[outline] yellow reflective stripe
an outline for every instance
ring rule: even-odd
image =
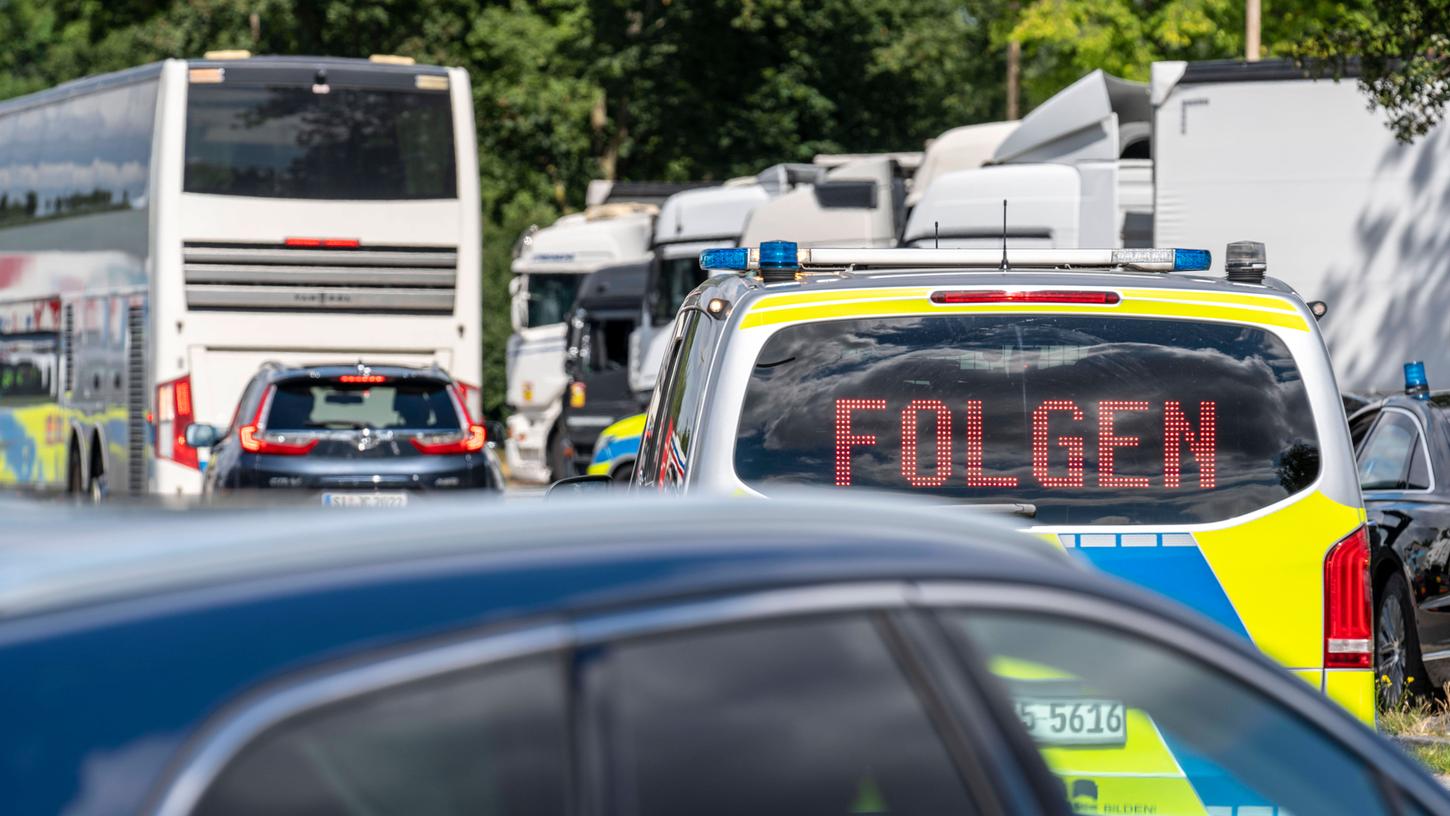
[[[1158,300],[1215,303],[1250,306],[1294,313],[1298,313],[1297,307],[1291,302],[1283,298],[1270,296],[1230,293],[1191,291],[1182,291],[1162,289],[1116,289],[1125,298],[1142,298]]]
[[[608,476],[610,472],[611,462],[603,462],[599,463],[591,463],[587,469],[587,475],[599,475]]]
[[[1308,326],[1300,316],[1217,304],[1174,303],[1142,300],[1126,300],[1115,306],[1060,304],[1006,303],[940,305],[922,296],[898,300],[856,300],[771,308],[768,300],[761,300],[740,323],[741,330],[790,322],[815,321],[854,317],[977,313],[1000,314],[1079,314],[1131,316],[1160,316],[1174,318],[1193,318],[1272,326],[1308,331]]]
[[[1324,691],[1329,698],[1342,706],[1363,723],[1372,727],[1376,724],[1376,707],[1374,673],[1370,670],[1345,670],[1331,669],[1324,672]],[[1419,678],[1423,683],[1425,678]]]
[[[1039,749],[1054,772],[1082,775],[1104,774],[1152,776],[1182,776],[1183,772],[1150,718],[1142,711],[1129,708],[1126,712],[1126,740],[1125,745],[1110,747],[1066,746],[1040,745]]]
[[[1011,680],[1045,680],[1072,679],[1076,676],[1053,667],[1027,660],[1003,656],[993,656],[989,663],[989,671],[998,676]]]
[[[824,291],[805,291],[768,295],[757,302],[757,308],[769,308],[839,301],[877,300],[887,298],[927,297],[933,291],[942,287],[884,287],[876,288],[840,289]]]
[[[1320,669],[1290,669],[1290,673],[1297,677],[1305,682],[1317,691],[1322,691],[1323,681],[1323,671]]]
[[[1328,549],[1364,523],[1363,509],[1339,504],[1316,490],[1273,513],[1230,527],[1192,531],[1201,551],[1254,643],[1269,656],[1284,666],[1300,668],[1322,666],[1323,592],[1323,563]]]

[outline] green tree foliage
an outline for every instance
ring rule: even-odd
[[[1016,40],[1024,47],[1024,90],[1030,104],[1038,104],[1067,84],[1097,68],[1130,79],[1147,80],[1152,61],[1238,58],[1244,54],[1245,21],[1243,0],[1032,0],[1014,14],[1008,5],[998,17],[997,41]],[[1345,5],[1331,0],[1265,0],[1262,18],[1262,51],[1264,56],[1290,56],[1304,37],[1342,14]]]
[[[1400,140],[1408,142],[1428,132],[1443,119],[1445,106],[1450,100],[1450,0],[1383,0],[1375,3],[1358,3],[1339,7],[1338,13],[1316,24],[1294,50],[1295,56],[1339,76],[1357,70],[1360,84],[1374,106],[1387,111],[1390,125]]]

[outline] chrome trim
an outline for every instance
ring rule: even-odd
[[[261,694],[208,731],[181,759],[178,771],[167,779],[160,802],[150,811],[158,816],[182,816],[192,811],[223,768],[245,745],[267,730],[293,716],[315,708],[406,683],[504,660],[564,648],[568,643],[568,629],[559,623],[518,631],[491,635],[442,647],[425,650],[300,681],[279,691]]]
[[[313,284],[320,285],[351,286],[365,285],[430,287],[435,286],[453,288],[457,274],[453,268],[370,266],[321,266],[214,263],[185,263],[183,269],[186,284],[214,283],[264,285],[268,284],[295,285]]]
[[[333,250],[308,248],[292,249],[265,247],[201,247],[183,246],[183,262],[191,264],[231,264],[242,263],[265,264],[284,264],[300,266],[325,265],[454,268],[457,264],[457,253],[453,248],[425,249],[410,251],[391,251],[364,247],[350,250]]]
[[[1426,653],[1421,655],[1421,661],[1424,662],[1436,661],[1450,658],[1450,650],[1435,651],[1437,652]]]
[[[1416,428],[1422,455],[1424,456],[1429,477],[1429,488],[1361,489],[1363,494],[1429,494],[1435,491],[1437,483],[1434,466],[1426,440],[1427,434],[1424,425],[1412,411],[1398,406],[1387,406],[1381,409],[1380,416],[1375,421],[1360,447],[1372,439],[1384,415],[1391,412],[1402,414],[1410,418]],[[1358,451],[1356,451],[1355,461],[1356,469],[1356,481],[1358,481]]]
[[[188,308],[278,308],[316,310],[418,311],[453,312],[454,289],[308,287],[188,284],[185,289]]]
[[[591,645],[618,639],[789,615],[874,609],[904,608],[910,605],[911,590],[907,584],[900,582],[871,582],[765,591],[719,599],[692,602],[598,616],[576,623],[574,629],[575,642],[581,645]]]

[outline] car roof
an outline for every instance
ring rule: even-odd
[[[308,508],[226,509],[185,513],[152,509],[104,511],[63,509],[25,514],[13,520],[4,557],[7,566],[0,579],[0,631],[7,620],[128,599],[262,581],[456,557],[470,558],[479,572],[489,572],[491,559],[507,563],[510,570],[555,560],[560,550],[586,549],[590,559],[618,571],[648,561],[699,561],[698,541],[703,537],[741,539],[739,548],[715,547],[710,560],[716,566],[761,555],[749,542],[754,536],[778,540],[778,556],[789,559],[801,580],[869,571],[892,560],[857,548],[863,533],[921,547],[910,557],[952,572],[947,566],[968,552],[967,567],[1031,574],[1060,559],[1059,550],[991,517],[962,526],[963,516],[985,514],[960,505],[950,506],[854,496],[849,506],[807,493],[802,497],[755,504],[743,519],[738,499],[626,502],[569,502],[567,517],[541,524],[541,508],[535,503],[445,499],[422,503],[416,512],[341,514]],[[687,589],[691,579],[681,572],[675,591]]]
[[[1214,276],[1096,269],[1091,270],[1013,269],[1006,271],[974,269],[952,270],[925,268],[919,269],[865,270],[846,272],[808,272],[795,282],[765,284],[753,276],[726,274],[710,277],[696,292],[704,299],[707,292],[727,290],[751,299],[780,293],[800,291],[849,293],[853,290],[878,289],[884,287],[989,286],[1016,286],[1059,285],[1077,287],[1124,287],[1232,294],[1250,294],[1281,297],[1297,304],[1301,301],[1292,287],[1277,278],[1265,277],[1263,284],[1238,283]]]

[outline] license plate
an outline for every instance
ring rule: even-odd
[[[1040,743],[1052,745],[1124,745],[1126,741],[1125,707],[1121,702],[1106,700],[1062,698],[1016,698],[1015,706],[1018,717],[1034,740]]]
[[[327,507],[402,507],[408,504],[408,494],[401,492],[384,492],[382,493],[323,493],[322,498],[322,506]]]

